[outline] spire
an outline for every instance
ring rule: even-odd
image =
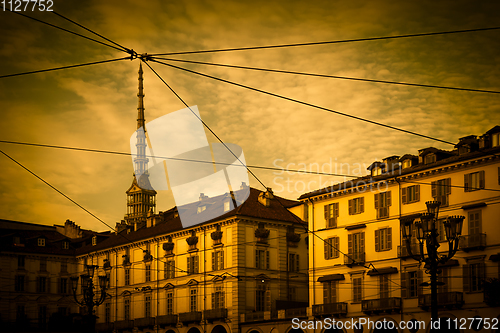
[[[142,63],[140,63],[140,65],[138,73],[139,74],[138,81],[139,85],[138,83],[139,88],[137,96],[138,96],[138,108],[137,129],[138,129],[142,127],[145,129],[144,124],[145,126],[144,107],[144,95],[145,97],[143,90],[143,76]]]

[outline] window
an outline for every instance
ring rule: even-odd
[[[309,220],[309,208],[307,204],[308,203],[304,203],[303,220],[306,222],[310,221]]]
[[[259,281],[261,282],[257,282],[256,291],[255,307],[255,311],[265,311],[269,309],[270,307],[270,292],[269,288],[268,283]]]
[[[166,296],[166,300],[167,306],[166,305],[167,314],[173,314],[173,300],[174,298],[173,291],[168,291]]]
[[[47,278],[45,277],[37,277],[37,292],[44,293],[47,291]]]
[[[66,278],[60,278],[59,281],[59,293],[62,294],[67,294],[68,290],[67,285],[68,287],[68,279]]]
[[[45,246],[45,239],[43,238],[38,238],[38,246]]]
[[[436,155],[432,153],[425,155],[424,163],[427,164],[435,163],[436,161]]]
[[[422,288],[420,285],[422,282],[422,270],[412,270],[406,272],[402,274],[402,278],[401,282],[402,284],[402,298],[415,298],[422,294]]]
[[[297,299],[297,287],[294,286],[290,286],[288,289],[288,300],[291,301],[296,301]]]
[[[19,292],[23,292],[25,289],[25,276],[23,275],[17,275],[15,281],[15,291]]]
[[[69,249],[69,242],[67,241],[63,241],[62,244],[62,249]]]
[[[98,237],[94,236],[92,238],[92,246],[95,246],[97,243],[97,238]]]
[[[224,212],[226,212],[230,210],[231,210],[231,202],[229,201],[225,201],[224,204]]]
[[[18,258],[18,269],[24,269],[25,267],[25,257],[24,255],[20,255],[16,258]]]
[[[194,274],[199,272],[199,265],[198,256],[196,255],[194,256],[187,257],[187,274]]]
[[[46,272],[47,270],[47,258],[40,258],[40,260],[39,265],[40,263],[39,270],[42,272]]]
[[[468,213],[468,234],[471,235],[476,235],[481,234],[481,211],[474,211]]]
[[[445,227],[445,223],[447,219],[446,217],[441,217],[443,218],[439,218],[436,225],[437,231],[437,239],[439,242],[443,242],[446,241],[446,234]]]
[[[323,304],[336,303],[337,301],[338,285],[338,281],[325,281],[327,282],[323,282]]]
[[[364,211],[364,197],[362,197],[358,198],[352,199],[348,201],[349,207],[349,215],[353,215],[363,213]]]
[[[381,167],[375,167],[374,169],[373,167],[372,175],[374,176],[378,176],[382,174],[383,172],[383,168]]]
[[[325,240],[324,245],[324,249],[325,259],[331,259],[338,258],[339,256],[339,237],[333,237]]]
[[[44,328],[47,322],[47,306],[45,305],[39,305],[38,308],[38,320],[39,326],[40,328]]]
[[[411,159],[405,159],[402,163],[402,168],[405,169],[411,167],[412,163]]]
[[[352,301],[355,302],[361,302],[362,298],[362,278],[360,277],[353,277],[352,280],[352,292],[353,290]]]
[[[17,305],[16,312],[16,322],[20,323],[25,321],[26,317],[25,310],[25,305]]]
[[[197,208],[197,212],[198,214],[206,210],[206,206],[200,206]]]
[[[448,197],[451,192],[451,178],[445,178],[447,179],[442,179],[437,181],[433,181],[431,184],[431,188],[432,196],[435,200],[441,202],[441,207],[447,206],[449,205],[448,198]]]
[[[478,172],[471,173],[467,174],[464,174],[464,190],[465,192],[469,192],[481,189],[484,189],[485,185],[485,171],[480,171]]]
[[[61,273],[67,273],[67,261],[64,260],[64,258],[61,262]]]
[[[392,228],[382,228],[384,229],[375,230],[375,251],[378,251],[376,252],[391,250],[392,248]]]
[[[467,264],[463,266],[463,288],[465,292],[477,292],[482,291],[482,283],[485,277],[485,266],[484,262],[475,263]]]
[[[150,295],[146,295],[145,298],[145,308],[144,306],[145,312],[145,317],[147,318],[151,317],[151,312],[152,314],[151,307],[151,297]]]
[[[337,227],[337,218],[339,215],[339,203],[332,203],[334,204],[329,204],[324,206],[324,215],[326,223],[326,227],[329,228],[333,228]]]
[[[299,266],[300,268],[299,254],[291,253],[289,253],[288,264],[288,271],[291,272],[299,272],[300,270]]]
[[[256,262],[255,260],[256,266],[254,267],[261,269],[270,269],[270,257],[269,252],[268,250],[264,250],[256,249]]]
[[[215,286],[214,291],[212,294],[212,309],[220,309],[225,307],[224,302],[224,294],[222,285],[218,286]]]
[[[111,303],[107,302],[106,304],[105,302],[105,322],[108,323],[111,321]]]
[[[405,188],[402,188],[402,203],[404,204],[408,204],[421,201],[420,200],[420,185],[412,185],[414,186],[409,186]]]
[[[175,276],[175,261],[173,260],[167,260],[164,264],[164,278],[167,279],[173,279]]]
[[[124,320],[130,320],[131,316],[130,315],[130,298],[125,298],[124,303]]]
[[[387,192],[377,193],[375,195],[375,208],[377,211],[377,217],[378,219],[382,218],[386,218],[389,217],[389,208],[391,205],[391,193],[392,192],[388,191]]]
[[[353,263],[353,261],[363,263],[365,260],[365,249],[364,232],[357,232],[359,233],[348,234],[348,249],[349,263]]]
[[[500,145],[500,133],[495,133],[490,135],[492,136],[491,137],[492,147],[496,147]]]
[[[130,285],[130,267],[125,267],[124,276],[124,285],[126,286]]]
[[[449,277],[450,275],[450,268],[448,267],[443,267],[441,268],[441,272],[442,273],[438,274],[438,293],[447,293],[449,290],[450,281]]]
[[[379,294],[381,299],[386,299],[390,297],[389,280],[389,275],[385,274],[379,276]]]
[[[224,251],[222,250],[218,251],[216,251],[212,252],[212,270],[217,271],[215,270],[220,270],[224,269]]]
[[[150,264],[146,264],[145,267],[145,280],[146,282],[150,282],[151,280],[151,266]]]
[[[190,312],[194,312],[197,311],[197,289],[195,288],[190,288],[190,293],[189,304]]]

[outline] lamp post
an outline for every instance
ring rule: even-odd
[[[426,201],[427,212],[420,215],[418,219],[414,217],[401,217],[400,219],[404,241],[408,253],[413,259],[424,262],[428,266],[427,274],[430,274],[431,298],[431,321],[438,321],[438,309],[437,286],[438,265],[445,263],[454,256],[458,249],[459,239],[461,234],[464,216],[454,216],[448,217],[444,223],[447,242],[448,242],[448,253],[442,255],[438,251],[439,245],[437,225],[439,209],[441,203],[437,201]],[[418,253],[412,253],[411,239],[414,229],[416,232],[416,236],[419,246]]]
[[[94,307],[96,307],[103,303],[106,297],[107,276],[98,275],[99,281],[100,295],[97,300],[93,300],[97,294],[94,290],[94,284],[93,279],[95,270],[99,267],[96,265],[85,265],[87,272],[81,275],[82,293],[83,299],[79,300],[77,294],[79,276],[75,276],[70,278],[71,287],[75,301],[81,306],[86,306],[88,314],[87,313],[86,324],[89,326],[85,328],[85,332],[95,332],[95,327],[96,317],[94,314]]]

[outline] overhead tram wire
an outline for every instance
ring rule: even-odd
[[[404,82],[372,79],[351,77],[332,75],[312,73],[294,71],[290,71],[255,67],[234,65],[215,63],[170,58],[158,57],[154,57],[154,59],[195,64],[213,66],[232,68],[250,70],[277,73],[298,75],[325,78],[359,81],[377,83],[391,84],[407,86],[443,89],[463,91],[487,93],[500,94],[500,91],[487,90],[481,89],[466,88],[445,86],[434,85]]]
[[[69,33],[83,38],[103,45],[114,49],[123,52],[128,53],[130,53],[125,50],[121,48],[103,42],[84,35],[75,32],[58,26],[44,21],[15,11],[11,11],[7,9],[9,11],[38,22]]]
[[[20,73],[1,75],[0,74],[0,79],[4,78],[33,74],[47,72],[65,69],[75,68],[80,67],[98,64],[107,63],[123,60],[130,60],[130,57],[122,57],[124,58],[119,58],[106,60],[98,61],[87,63],[57,67],[48,69],[38,70]]]
[[[443,140],[426,135],[385,124],[360,117],[352,115],[331,109],[295,99],[260,89],[249,86],[224,79],[203,73],[195,71],[182,67],[177,66],[157,60],[153,57],[149,60],[151,61],[194,74],[212,79],[261,93],[282,99],[300,104],[343,116],[380,126],[405,133],[421,137],[435,141],[452,145],[456,144],[449,141]]]
[[[372,37],[340,40],[328,41],[314,42],[300,43],[284,44],[261,46],[246,47],[204,50],[178,52],[160,53],[156,53],[150,54],[151,56],[172,55],[198,54],[209,53],[252,50],[267,49],[271,49],[292,47],[307,46],[320,45],[335,44],[367,41],[386,40],[404,38],[418,37],[442,35],[453,34],[476,32],[484,31],[499,30],[500,27],[489,27],[485,28],[480,28],[448,31],[424,33],[420,33],[400,35],[392,36]]]

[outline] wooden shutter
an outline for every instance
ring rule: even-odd
[[[298,272],[299,272],[300,268],[299,270],[299,262],[300,264],[299,258],[299,254],[296,254],[296,264],[295,271]]]
[[[200,257],[196,256],[194,258],[194,273],[198,273],[199,271],[199,258]]]
[[[380,251],[380,230],[375,230],[375,251],[378,252]]]
[[[215,271],[216,269],[216,259],[215,252],[212,252],[212,270]]]
[[[353,245],[352,234],[348,234],[348,254],[353,254]]]
[[[378,209],[380,206],[380,193],[376,193],[374,196],[375,205],[375,209]]]
[[[330,259],[329,256],[329,239],[325,239],[324,242],[324,258],[326,259]]]
[[[329,282],[323,282],[323,300],[324,298],[323,304],[327,304],[330,303],[329,298]]]
[[[391,205],[391,191],[387,191],[386,194],[387,192],[386,197],[386,201],[385,205],[386,207],[390,207]]]
[[[409,281],[406,281],[409,279],[409,275],[408,272],[403,272],[405,273],[401,273],[401,297],[404,298],[408,298],[407,286],[410,285]]]
[[[479,187],[480,189],[484,189],[485,187],[485,172],[483,169],[481,172],[480,170],[479,181]]]
[[[334,237],[333,239],[334,243],[333,256],[334,258],[338,258],[339,256],[339,237]]]
[[[270,269],[270,252],[268,251],[266,251],[266,269]]]
[[[402,191],[401,197],[402,195],[402,204],[406,204],[408,203],[407,196],[407,188],[402,188],[401,192]]]
[[[216,293],[218,292],[214,291],[216,292],[212,293],[212,309],[216,309]],[[214,290],[217,290],[215,288],[214,286]]]
[[[387,239],[387,245],[386,249],[391,250],[392,248],[392,228],[390,227],[388,228],[387,229],[387,236],[386,241]]]
[[[328,220],[329,216],[328,211],[328,205],[325,205],[324,208],[324,216],[325,220]]]
[[[437,196],[437,181],[432,181],[431,184],[431,193],[433,198],[436,198]]]
[[[445,185],[446,190],[446,194],[451,194],[451,178],[447,178],[445,182],[446,186]]]
[[[468,174],[464,174],[464,191],[466,192],[470,191],[470,176],[472,175]]]
[[[360,234],[360,249],[359,249],[361,254],[364,256],[365,250],[365,243],[364,245],[365,239],[365,234],[366,233],[362,232]],[[364,257],[363,258],[364,260]]]
[[[256,268],[260,268],[259,265],[260,267],[259,262],[259,250],[256,249],[255,252],[255,266]]]
[[[352,199],[348,201],[348,205],[349,205],[348,209],[349,211],[349,215],[353,215],[354,213],[354,200]]]
[[[225,263],[224,260],[224,251],[220,251],[220,269],[224,269],[225,265],[223,264]]]
[[[418,201],[416,202],[420,201],[420,185],[414,185],[415,189],[415,201]]]
[[[465,292],[469,292],[470,290],[470,281],[469,272],[470,274],[469,267],[471,267],[467,264],[463,265],[463,291]]]
[[[266,311],[270,311],[271,309],[271,292],[269,286],[266,286],[265,297],[265,309]]]
[[[364,211],[364,197],[361,197],[360,200],[360,213],[363,213]]]
[[[422,270],[419,269],[417,272],[417,283],[418,287],[417,288],[417,292],[418,296],[423,295],[423,286],[421,285],[423,281],[423,277]]]
[[[339,216],[339,204],[338,202],[334,204],[334,216],[335,218]]]
[[[193,271],[191,265],[192,265],[191,258],[193,257],[187,257],[187,268],[188,274],[191,274]]]

